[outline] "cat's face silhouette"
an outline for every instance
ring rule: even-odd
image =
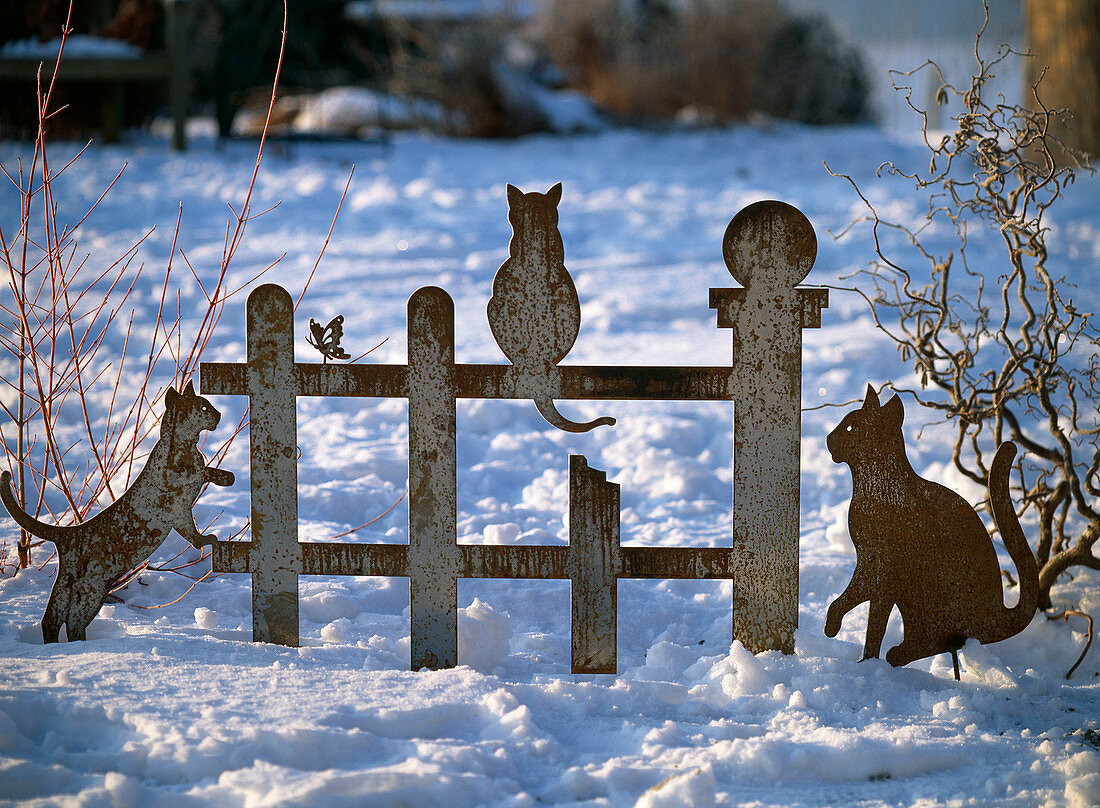
[[[207,399],[195,393],[193,382],[189,382],[181,394],[171,388],[166,389],[165,402],[167,410],[171,412],[177,431],[182,434],[197,434],[204,430],[213,430],[220,421],[220,414]]]
[[[862,458],[882,453],[886,447],[896,442],[901,436],[900,430],[904,415],[901,399],[896,394],[884,405],[880,405],[877,393],[868,385],[864,403],[861,408],[846,415],[842,422],[827,436],[827,445],[835,463],[858,463]]]
[[[527,219],[534,219],[556,225],[558,221],[558,213],[557,208],[562,196],[562,183],[558,183],[545,193],[531,192],[525,193],[511,184],[507,184],[507,195],[509,206],[509,221],[515,227],[522,227]]]

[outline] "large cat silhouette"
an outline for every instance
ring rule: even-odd
[[[509,247],[509,255],[494,277],[493,294],[487,305],[487,318],[495,339],[520,378],[538,383],[551,378],[553,368],[571,349],[578,335],[581,316],[576,288],[564,264],[564,245],[559,231],[557,206],[561,199],[562,187],[559,182],[546,193],[525,193],[508,184],[509,220],[514,232]],[[598,426],[615,424],[614,418],[602,417],[582,424],[568,420],[559,413],[553,400],[548,395],[536,395],[533,400],[539,412],[550,425],[569,432],[586,432]]]
[[[201,431],[215,429],[220,419],[220,413],[188,383],[182,394],[168,387],[159,436],[146,464],[131,486],[117,500],[85,522],[66,526],[49,525],[22,511],[11,488],[11,474],[5,470],[0,477],[0,498],[15,521],[26,531],[55,545],[58,555],[58,573],[41,623],[44,642],[57,642],[62,624],[66,624],[68,640],[84,640],[87,626],[99,611],[115,581],[146,559],[174,529],[197,548],[215,542],[216,536],[199,534],[191,509],[206,482],[226,487],[235,481],[230,471],[208,467],[196,444]]]
[[[834,462],[849,464],[854,484],[848,519],[850,535],[856,550],[856,566],[849,585],[828,608],[825,635],[835,637],[846,614],[862,602],[870,601],[863,658],[878,657],[891,609],[896,604],[905,624],[902,642],[888,651],[885,659],[896,667],[937,653],[954,652],[972,637],[985,644],[1005,639],[1024,629],[1035,615],[1038,599],[1038,576],[1035,560],[1021,528],[1009,495],[1009,475],[1017,447],[1008,441],[997,448],[987,479],[994,520],[1018,572],[1020,593],[1017,606],[1004,607],[1000,569],[993,543],[980,517],[958,493],[917,475],[907,459],[902,431],[903,404],[896,394],[883,406],[870,384],[862,407],[846,416],[826,440]]]

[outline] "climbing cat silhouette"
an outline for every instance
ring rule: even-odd
[[[197,445],[200,431],[215,429],[221,417],[217,410],[189,384],[182,393],[167,388],[159,438],[134,483],[117,500],[85,522],[66,526],[47,525],[26,513],[19,505],[11,488],[11,474],[5,470],[0,477],[0,498],[12,517],[24,530],[57,546],[58,572],[42,621],[44,642],[57,642],[62,624],[66,625],[69,640],[84,640],[86,628],[101,608],[115,580],[144,561],[161,543],[173,528],[197,548],[215,542],[216,535],[201,535],[193,520],[192,507],[206,482],[226,487],[235,481],[230,471],[208,467]]]
[[[509,244],[509,255],[494,276],[493,294],[487,305],[487,317],[496,342],[513,365],[519,379],[541,386],[552,378],[553,368],[571,350],[579,332],[581,313],[576,288],[564,264],[564,246],[557,224],[562,187],[559,182],[546,193],[525,193],[509,184],[507,192],[513,236]],[[532,396],[539,413],[552,425],[568,432],[586,432],[598,426],[615,424],[614,418],[603,417],[584,423],[571,422],[559,413],[553,400],[543,392]]]
[[[896,604],[904,622],[904,639],[886,653],[886,660],[896,667],[937,653],[956,652],[970,637],[986,644],[1005,639],[1027,627],[1037,608],[1038,582],[1036,562],[1020,526],[1009,495],[1009,473],[1017,450],[1011,441],[999,445],[987,476],[994,519],[1019,575],[1020,593],[1017,606],[1004,607],[1000,569],[993,543],[980,517],[958,493],[917,475],[907,459],[902,431],[903,404],[896,394],[883,406],[870,384],[862,408],[848,414],[826,439],[833,461],[850,465],[854,489],[848,517],[850,535],[856,550],[856,566],[849,585],[829,606],[825,627],[826,636],[836,636],[844,616],[862,602],[870,601],[863,658],[878,657],[890,613]]]

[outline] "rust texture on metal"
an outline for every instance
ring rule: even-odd
[[[5,470],[0,477],[0,498],[15,521],[28,532],[55,545],[58,556],[58,572],[41,622],[44,642],[57,642],[64,624],[68,640],[85,640],[87,627],[103,605],[110,590],[122,576],[142,563],[162,542],[173,529],[197,548],[216,543],[214,534],[202,535],[195,524],[191,509],[207,482],[222,486],[232,485],[235,476],[229,471],[208,467],[197,445],[201,432],[216,428],[221,416],[209,401],[195,393],[192,382],[180,392],[167,388],[159,436],[144,467],[132,484],[117,500],[84,522],[65,526],[49,525],[24,512],[11,489],[11,474]]]
[[[553,426],[569,432],[586,432],[598,426],[615,424],[614,418],[604,417],[584,423],[570,421],[559,414],[546,381],[554,378],[554,368],[572,347],[579,333],[581,314],[576,288],[564,264],[564,245],[557,226],[562,187],[559,182],[545,194],[535,192],[525,193],[509,184],[507,190],[510,223],[513,229],[508,258],[494,276],[493,293],[487,305],[487,317],[494,339],[512,365],[514,382],[521,397],[532,399],[541,415]]]
[[[856,551],[856,565],[849,585],[829,606],[824,633],[835,637],[845,615],[859,604],[870,601],[863,658],[878,657],[891,610],[897,605],[904,627],[903,641],[886,652],[887,661],[896,666],[941,653],[954,654],[970,638],[986,643],[1007,639],[1027,626],[1036,612],[1038,592],[1037,566],[1010,499],[1009,477],[1017,447],[1008,441],[997,448],[988,476],[989,498],[994,520],[1018,572],[1019,600],[1013,608],[1004,605],[1001,572],[993,543],[981,518],[957,492],[917,475],[907,459],[902,428],[903,404],[896,394],[882,406],[873,387],[868,385],[864,405],[846,416],[826,441],[834,462],[849,464],[854,489],[849,510],[849,532]]]
[[[411,657],[414,669],[457,666],[457,583],[463,557],[456,540],[457,518],[456,399],[454,389],[454,312],[452,299],[441,289],[430,287],[415,291],[408,304],[409,472],[409,549]]]
[[[203,363],[201,385],[207,393],[250,396],[252,412],[253,519],[264,527],[262,542],[218,543],[213,554],[215,571],[252,573],[254,598],[266,617],[254,623],[254,639],[294,645],[298,639],[296,611],[269,608],[295,599],[298,574],[396,575],[410,577],[412,669],[457,665],[457,579],[497,577],[569,579],[572,587],[572,667],[575,672],[615,672],[616,581],[621,578],[700,578],[733,580],[734,636],[754,651],[776,649],[791,653],[797,615],[799,420],[802,327],[816,327],[829,298],[825,289],[795,289],[813,264],[816,241],[808,221],[795,209],[781,202],[757,202],[731,221],[724,243],[726,263],[745,289],[712,289],[710,299],[720,326],[733,329],[734,360],[730,367],[558,366],[576,340],[581,317],[576,290],[566,270],[557,219],[560,185],[542,195],[509,188],[509,217],[514,230],[508,258],[497,273],[487,311],[490,328],[510,365],[456,364],[453,301],[443,290],[429,286],[414,293],[408,306],[408,357],[406,365],[294,363],[290,294],[275,285],[259,287],[248,300],[249,364]],[[571,433],[614,422],[606,417],[580,424],[559,414],[555,400],[685,400],[734,402],[735,415],[734,523],[730,548],[621,548],[619,540],[619,488],[580,456],[570,457],[569,546],[463,546],[457,543],[456,400],[462,398],[531,399],[548,423]],[[409,399],[409,545],[296,542],[294,399],[298,396],[398,397]],[[256,434],[256,398],[260,398],[264,428]],[[256,494],[257,483],[280,498],[278,503]],[[270,346],[270,352],[253,351],[253,342]],[[277,384],[278,392],[264,391],[261,384]]]
[[[296,397],[293,383],[293,305],[287,292],[276,287],[262,286],[249,296],[246,317],[248,366],[245,391],[249,397],[251,512],[252,541],[250,567],[253,579],[253,630],[255,638],[286,645],[298,644],[298,577],[302,571],[302,553],[298,542]]]
[[[607,482],[605,473],[590,468],[584,456],[571,456],[569,471],[569,552],[568,569],[571,582],[571,646],[572,671],[576,673],[617,673],[617,582],[623,571],[620,543],[620,486]]]
[[[816,259],[816,238],[811,224],[797,209],[780,201],[755,202],[738,213],[726,229],[722,250],[728,270],[744,289],[712,289],[709,296],[720,326],[733,331],[733,376],[745,386],[734,410],[734,564],[737,574],[734,590],[734,635],[753,653],[774,648],[793,654],[798,610],[798,576],[800,456],[801,328],[818,326],[820,308],[827,303],[826,290],[796,290]]]

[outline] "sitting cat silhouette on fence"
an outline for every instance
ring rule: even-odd
[[[494,276],[493,295],[487,304],[487,316],[494,338],[519,375],[538,385],[551,373],[551,367],[561,361],[574,345],[580,329],[581,313],[576,287],[564,264],[564,246],[558,227],[558,207],[563,187],[558,182],[547,193],[523,192],[509,184],[507,188],[510,221],[514,233],[509,245],[509,256]],[[537,410],[549,424],[565,431],[579,433],[615,423],[615,418],[602,417],[583,423],[572,422],[560,414],[553,400],[541,394],[534,398]]]
[[[834,462],[849,464],[854,484],[849,513],[849,531],[856,550],[856,566],[849,585],[829,606],[825,627],[826,636],[835,637],[846,614],[862,602],[870,601],[863,659],[878,657],[890,613],[896,604],[904,622],[904,641],[887,651],[886,660],[896,666],[940,653],[952,653],[957,668],[957,650],[971,637],[983,643],[997,642],[1021,632],[1030,622],[1037,608],[1038,580],[1036,562],[1023,533],[1009,495],[1009,475],[1017,447],[1009,441],[999,445],[987,476],[993,517],[1019,575],[1020,593],[1016,606],[1004,607],[1000,569],[993,543],[980,517],[958,493],[917,475],[907,459],[902,431],[903,405],[897,394],[881,407],[876,392],[869,384],[862,407],[846,416],[826,440]]]
[[[199,534],[191,509],[206,482],[226,487],[235,481],[230,471],[208,467],[197,445],[200,432],[216,428],[221,414],[188,383],[182,394],[168,387],[159,437],[146,464],[130,488],[113,503],[85,522],[66,526],[49,525],[24,512],[11,489],[11,474],[5,470],[0,477],[0,498],[12,517],[24,530],[56,545],[58,556],[57,576],[41,623],[45,643],[58,641],[62,623],[66,626],[69,640],[84,640],[86,629],[105,601],[112,585],[124,574],[145,560],[161,543],[173,528],[197,548],[215,543],[217,536]]]

